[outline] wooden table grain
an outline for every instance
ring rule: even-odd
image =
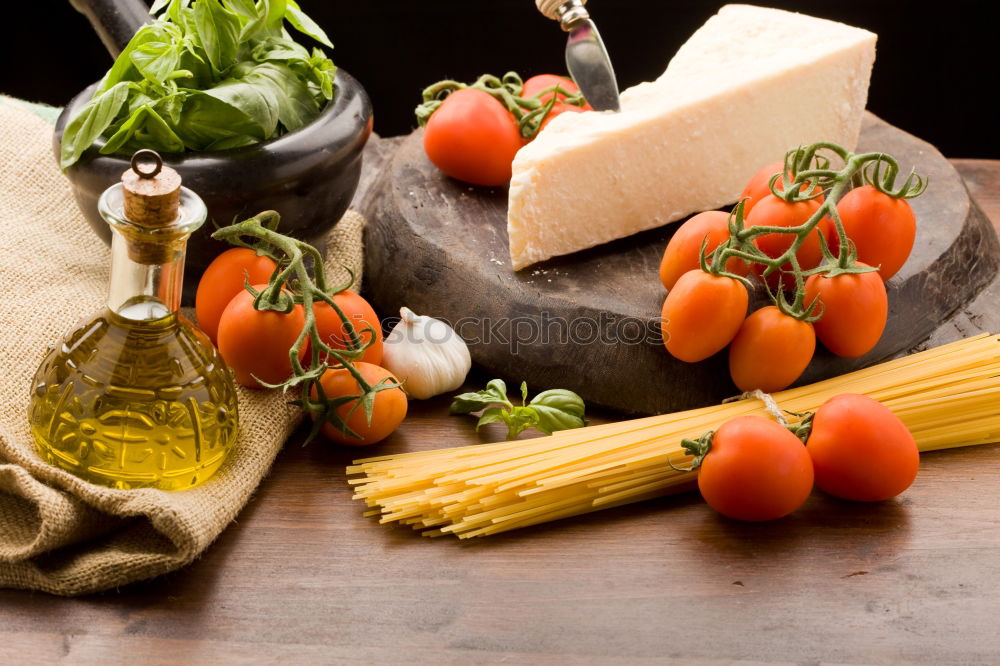
[[[174,574],[91,597],[67,600],[31,592],[0,590],[0,663],[275,663],[525,663],[530,664],[677,663],[1000,663],[1000,444],[924,455],[915,485],[897,500],[871,506],[846,503],[815,494],[801,511],[776,523],[748,526],[719,518],[694,493],[643,503],[473,541],[421,538],[406,528],[382,526],[361,516],[362,504],[351,500],[343,469],[354,457],[371,453],[315,443],[304,448],[293,441],[285,447],[249,505],[198,562]],[[407,421],[377,452],[425,449],[468,444],[501,436],[493,429],[477,437],[472,419],[447,416],[447,397],[413,404]],[[995,222],[1000,222],[1000,161],[954,160],[976,198]]]

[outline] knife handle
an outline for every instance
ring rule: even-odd
[[[588,19],[589,15],[587,11],[584,7],[586,0],[535,0],[537,9],[545,16],[553,20],[559,21],[564,29],[568,29],[571,24],[581,19]]]

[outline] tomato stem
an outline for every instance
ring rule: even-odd
[[[457,90],[468,88],[474,88],[488,93],[500,102],[512,115],[517,123],[521,136],[526,139],[534,138],[557,103],[583,107],[587,103],[581,92],[569,90],[559,85],[550,86],[529,97],[522,97],[524,86],[521,78],[516,72],[510,71],[500,78],[490,74],[482,74],[472,85],[452,80],[439,81],[425,88],[422,93],[422,103],[416,107],[415,114],[419,124],[422,128],[448,95]],[[550,95],[549,99],[542,101],[546,95]]]
[[[706,455],[710,452],[715,431],[708,431],[696,439],[682,439],[681,445],[685,452],[692,457],[689,467],[685,468],[677,468],[671,461],[667,461],[671,468],[677,471],[694,471],[700,467]]]

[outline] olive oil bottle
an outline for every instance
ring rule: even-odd
[[[112,268],[107,308],[57,343],[35,374],[30,411],[31,428],[41,458],[92,483],[123,489],[150,487],[178,491],[204,482],[221,466],[235,443],[238,429],[237,397],[230,373],[207,337],[179,313],[186,240],[206,219],[205,205],[197,195],[180,185],[180,177],[152,151],[139,151],[119,184],[107,189],[99,200],[99,210],[112,229]],[[155,164],[143,164],[145,153]]]

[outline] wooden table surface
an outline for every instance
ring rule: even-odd
[[[63,662],[72,663],[268,663],[284,657],[290,663],[678,663],[719,664],[738,662],[843,663],[1000,663],[1000,444],[924,455],[915,485],[897,500],[875,505],[849,504],[815,494],[801,511],[773,524],[747,525],[719,518],[692,493],[615,509],[479,540],[426,539],[402,527],[385,527],[361,516],[363,504],[351,500],[343,469],[354,457],[371,453],[315,443],[303,449],[292,440],[248,506],[198,562],[178,572],[96,596],[68,600],[31,592],[0,590],[0,664]],[[474,419],[447,416],[447,398],[412,404],[410,416],[378,453],[475,444]],[[1000,161],[954,160],[976,198],[995,222],[1000,222]],[[499,430],[488,430],[481,439],[500,438]]]

